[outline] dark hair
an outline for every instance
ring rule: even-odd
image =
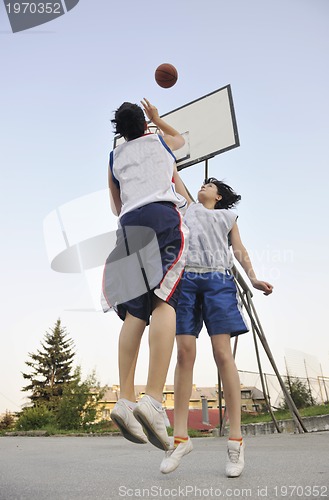
[[[212,183],[216,185],[217,189],[217,193],[223,197],[216,203],[214,209],[226,209],[233,208],[241,200],[241,196],[234,192],[234,190],[228,185],[223,182],[218,180],[212,177],[204,180],[204,184]]]
[[[145,130],[145,119],[144,112],[139,105],[128,102],[124,102],[115,112],[114,119],[111,120],[111,122],[115,127],[115,134],[119,134],[129,141],[137,138],[143,135]]]

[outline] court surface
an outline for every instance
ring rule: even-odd
[[[0,500],[108,500],[124,498],[202,498],[234,498],[242,500],[252,498],[288,498],[292,499],[329,498],[329,432],[302,434],[277,434],[246,437],[246,466],[241,478],[229,479],[224,476],[226,438],[193,438],[194,451],[184,458],[179,468],[168,476],[159,473],[159,465],[164,453],[150,445],[134,445],[120,436],[96,437],[0,437]]]

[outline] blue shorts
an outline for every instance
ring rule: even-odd
[[[120,220],[121,227],[117,232],[117,241],[116,246],[107,259],[103,277],[103,294],[108,306],[113,308],[123,321],[128,311],[133,316],[143,320],[148,324],[154,307],[155,296],[163,300],[176,309],[178,301],[179,285],[184,270],[186,250],[186,238],[187,230],[183,223],[182,218],[175,205],[169,202],[156,202],[141,207],[125,214]],[[104,308],[105,312],[110,308]]]
[[[198,337],[204,322],[210,336],[225,333],[234,336],[247,332],[248,328],[243,317],[236,287],[233,276],[228,273],[212,272],[206,273],[184,272],[181,282],[181,289],[179,299],[178,307],[176,311],[176,335],[189,334]]]

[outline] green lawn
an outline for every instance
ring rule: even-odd
[[[43,429],[50,435],[55,434],[64,434],[68,435],[73,434],[109,434],[119,434],[119,432],[115,425],[110,422],[102,422],[90,426],[88,430],[87,429],[81,430],[83,429],[69,431],[59,430],[48,426]],[[301,417],[305,417],[329,414],[329,404],[324,405],[317,405],[299,410]],[[269,413],[264,413],[256,415],[251,415],[244,413],[242,415],[242,424],[269,422],[273,421]],[[276,420],[284,420],[291,419],[292,417],[289,411],[279,410],[274,412]],[[189,436],[194,437],[205,436],[209,435],[208,433],[189,429]],[[12,429],[0,429],[0,435],[4,435],[6,431],[14,430]],[[168,434],[172,436],[172,429],[168,428]]]
[[[317,405],[299,410],[301,417],[305,417],[322,415],[329,414],[329,404],[324,405]],[[261,413],[263,414],[254,415],[242,414],[242,424],[256,423],[263,422],[268,422],[272,421],[272,417],[271,417],[270,413]],[[276,420],[284,420],[292,418],[290,411],[283,410],[279,410],[274,412],[274,417],[275,415]]]

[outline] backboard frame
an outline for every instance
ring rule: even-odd
[[[229,84],[218,89],[160,116],[168,123],[178,130],[184,137],[186,143],[184,147],[174,152],[178,170],[184,169],[207,160],[217,155],[240,146],[238,130],[233,101],[231,86]],[[221,116],[221,120],[213,121],[213,125],[209,125],[210,121],[207,112],[207,107],[211,110],[212,118],[215,116],[212,112],[217,113]],[[207,147],[206,140],[202,140],[200,135],[211,126],[212,134],[207,133],[208,140],[214,141]],[[119,134],[114,137],[114,148],[125,140]],[[148,122],[151,129],[152,127],[152,122]]]

